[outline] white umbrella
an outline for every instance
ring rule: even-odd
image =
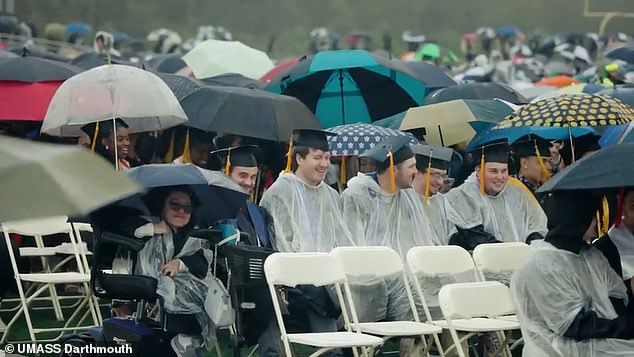
[[[81,135],[81,127],[87,124],[116,118],[120,118],[127,124],[130,133],[161,130],[185,123],[188,119],[177,99],[164,81],[152,73],[135,67],[109,64],[97,67],[74,76],[65,81],[57,90],[50,103],[40,132],[51,135],[69,137]]]
[[[274,67],[274,64],[265,52],[250,47],[238,41],[230,41],[208,40],[199,43],[189,52],[182,58],[193,71],[196,77],[202,79],[228,73],[237,73],[249,78],[256,79],[260,78]]]
[[[8,137],[0,136],[0,181],[2,185],[0,192],[0,222],[63,215],[85,215],[102,206],[141,191],[140,187],[122,173],[117,171],[104,159],[78,146],[69,146],[38,143]]]

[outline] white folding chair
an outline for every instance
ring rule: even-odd
[[[464,249],[458,246],[448,245],[450,246],[427,246],[413,247],[408,251],[406,259],[408,268],[413,278],[415,291],[418,296],[427,320],[425,322],[434,324],[444,329],[448,329],[446,322],[442,320],[433,320],[431,313],[423,292],[423,288],[419,278],[424,277],[431,277],[465,275],[471,275],[473,281],[478,281],[478,276],[471,255]],[[453,346],[443,352],[446,354],[453,348],[458,348],[457,346]]]
[[[495,243],[481,244],[476,247],[473,252],[473,259],[480,276],[480,281],[486,281],[485,274],[494,273],[511,273],[515,271],[524,264],[530,253],[530,248],[528,244],[521,242],[506,242],[502,243]],[[500,319],[517,322],[519,321],[517,315],[501,316]],[[521,337],[511,347],[512,350],[522,343]]]
[[[428,354],[430,348],[425,340],[425,336],[432,336],[441,355],[443,354],[438,334],[442,332],[441,328],[435,325],[420,322],[415,304],[405,272],[402,260],[397,252],[388,247],[380,246],[367,246],[363,247],[337,247],[330,252],[340,261],[347,277],[357,277],[367,275],[382,278],[398,275],[400,280],[404,284],[414,321],[399,321],[369,322],[359,323],[357,327],[362,333],[380,336],[386,341],[391,338],[398,337],[420,337],[424,345],[424,354]]]
[[[449,284],[442,287],[439,294],[440,305],[455,346],[460,346],[463,341],[478,333],[495,332],[502,342],[501,347],[498,353],[511,357],[511,352],[508,345],[508,339],[505,335],[504,331],[516,330],[520,328],[520,323],[498,319],[497,317],[514,314],[516,310],[509,288],[500,282],[491,281],[487,282],[459,283]],[[460,357],[466,357],[467,353],[460,347],[456,347]],[[457,331],[470,332],[462,338],[458,337]]]
[[[481,244],[476,247],[473,252],[473,260],[479,273],[480,281],[486,281],[485,274],[490,273],[494,273],[513,272],[519,268],[526,260],[529,254],[530,250],[529,246],[525,243],[521,242],[506,242],[502,243],[495,243]]]
[[[53,273],[57,272],[69,262],[75,259],[75,253],[74,246],[70,243],[63,243],[59,245],[47,247],[44,243],[43,235],[35,235],[34,239],[36,247],[19,247],[20,258],[40,258],[41,265],[44,273]],[[75,308],[82,302],[75,296],[57,296],[55,300],[52,298],[56,292],[52,292],[47,296],[41,296],[34,299],[34,301],[49,301],[53,300],[51,306],[40,306],[32,307],[33,310],[54,310],[58,321],[64,321],[63,312],[61,308],[61,300],[77,300],[71,305],[63,306],[66,308]],[[89,266],[86,256],[92,255],[85,242],[81,241],[81,231],[92,232],[92,228],[89,224],[83,223],[72,223],[73,232],[76,236],[79,243],[79,255],[80,259],[85,266],[83,271],[78,267],[79,272],[89,272]],[[21,308],[21,300],[18,298],[3,299],[4,306],[0,309],[3,312],[15,312]],[[61,233],[72,234],[66,231],[69,227],[65,216],[61,216],[56,218],[51,218],[50,224],[57,225]],[[63,256],[61,261],[51,268],[49,259],[55,255]],[[32,284],[25,292],[25,296],[30,296],[38,285]],[[6,307],[7,303],[16,303],[12,306]],[[98,309],[99,321],[102,321],[100,312]],[[54,226],[50,226],[51,231],[55,230]]]
[[[67,217],[48,217],[50,218],[8,222],[2,222],[2,229],[7,246],[11,247],[10,232],[35,237],[41,241],[43,236],[61,233],[68,234],[74,258],[78,268],[79,272],[50,272],[47,264],[44,273],[36,273],[20,274],[18,269],[17,262],[12,250],[8,249],[20,300],[20,307],[9,323],[0,343],[5,343],[11,327],[17,320],[24,313],[31,341],[35,341],[37,334],[45,332],[60,332],[59,337],[66,331],[75,331],[92,327],[99,324],[97,308],[92,297],[92,293],[89,287],[90,275],[83,270],[85,266],[81,259],[77,241],[71,225],[66,222]],[[85,296],[73,297],[82,301],[66,321],[63,327],[47,328],[34,328],[29,311],[30,304],[38,299],[39,295],[48,290],[57,317],[63,319],[62,309],[55,288],[55,284],[75,283],[82,284],[85,292]],[[34,284],[40,286],[31,294],[25,293],[23,283]],[[94,324],[86,326],[80,326],[88,316],[89,313],[92,317]],[[88,310],[80,317],[80,313],[85,305]],[[71,327],[71,323],[78,318],[78,323]]]
[[[382,344],[383,340],[377,337],[351,331],[349,319],[341,287],[343,285],[352,316],[353,324],[359,324],[350,295],[350,289],[344,272],[340,262],[334,257],[327,253],[274,253],[266,259],[264,266],[265,273],[277,320],[280,330],[286,356],[292,357],[291,343],[312,346],[319,349],[310,356],[318,356],[330,350],[338,348],[353,348],[354,354],[358,355],[356,348],[364,348],[364,355],[368,352],[367,347],[373,348]],[[321,286],[334,285],[344,320],[348,330],[344,332],[298,333],[287,333],[284,323],[276,291],[276,285],[282,285],[292,287],[299,285],[308,285]]]

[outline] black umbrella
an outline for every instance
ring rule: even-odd
[[[294,129],[321,129],[321,126],[316,118],[307,107],[295,98],[255,89],[235,87],[203,86],[180,100],[181,105],[190,120],[185,125],[205,131],[210,131],[240,135],[276,141],[285,141],[289,139]]]
[[[428,88],[428,93],[441,88],[452,86],[457,84],[448,74],[438,67],[430,63],[419,61],[407,61],[393,60],[393,62],[410,70],[416,77],[418,79],[425,83]]]
[[[537,192],[547,192],[563,190],[583,190],[606,189],[634,186],[634,165],[631,164],[634,160],[634,144],[618,144],[609,148],[600,150],[585,157],[579,160],[562,172],[556,175],[545,183]]]
[[[204,85],[204,84],[197,80],[193,78],[185,76],[175,74],[163,73],[154,73],[165,82],[172,91],[176,97],[180,100],[182,99]]]
[[[529,101],[516,91],[508,86],[496,83],[465,83],[440,89],[428,95],[425,99],[425,105],[449,101],[459,99],[500,99],[515,104],[525,104]]]
[[[34,82],[51,81],[63,81],[81,72],[83,69],[65,63],[36,57],[22,56],[23,57],[7,58],[0,59],[0,81],[7,81]]]
[[[104,54],[93,52],[88,52],[80,55],[74,59],[70,63],[73,65],[77,66],[86,70],[94,68],[102,65],[109,64],[115,64],[128,65],[132,66],[139,67],[139,65],[128,61],[120,57],[116,56],[111,56],[108,60],[108,56]]]
[[[628,46],[623,46],[625,47],[620,47],[612,50],[606,53],[604,57],[614,60],[621,60],[629,63],[634,65],[634,47]]]
[[[258,80],[252,79],[244,76],[240,74],[233,73],[230,73],[202,79],[200,80],[205,83],[210,85],[239,87],[260,89],[264,89],[266,86],[266,84]]]
[[[158,55],[153,57],[145,62],[148,67],[162,73],[175,73],[188,66],[182,59],[180,55],[174,54],[167,54],[165,55]]]
[[[233,219],[238,215],[238,211],[243,207],[248,197],[230,178],[220,172],[202,169],[192,164],[150,164],[131,169],[125,172],[127,176],[148,190],[148,194],[141,194],[125,199],[119,203],[124,206],[133,207],[151,213],[161,209],[159,205],[164,202],[156,202],[155,197],[151,194],[155,189],[186,185],[192,188],[200,204],[194,212],[197,222],[200,226],[207,227],[219,220],[226,219]]]

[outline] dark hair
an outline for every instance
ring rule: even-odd
[[[180,185],[176,186],[169,186],[159,187],[152,189],[141,198],[152,215],[160,216],[166,200],[172,192],[181,192],[187,194],[190,198],[194,208],[200,206],[200,202],[197,196],[191,188],[190,186],[184,185]]]
[[[304,160],[310,152],[310,148],[306,146],[294,146],[292,150],[292,155],[291,159],[292,165],[292,171],[295,172],[298,167],[298,164],[296,160],[296,155],[299,154]]]

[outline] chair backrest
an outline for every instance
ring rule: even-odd
[[[59,233],[66,233],[70,232],[70,225],[67,223],[68,217],[64,216],[54,216],[51,217],[4,222],[2,224],[3,229],[8,233],[16,233],[29,236],[44,236]]]
[[[475,265],[479,272],[483,273],[496,272],[512,272],[518,269],[526,260],[529,254],[530,250],[529,246],[525,243],[521,242],[508,242],[504,243],[495,243],[481,244],[476,247],[473,253],[473,258]]]
[[[444,285],[440,290],[439,295],[439,303],[444,316],[448,318],[494,317],[514,314],[516,310],[510,289],[502,283],[495,281],[489,281],[485,282],[457,283]]]
[[[269,284],[292,286],[301,285],[308,285],[321,286],[344,282],[346,277],[340,262],[333,256],[327,253],[274,253],[267,258],[264,264],[265,275]]]
[[[409,250],[407,254],[407,261],[409,269],[413,274],[429,276],[450,275],[454,275],[472,271],[475,273],[475,266],[469,253],[464,249],[458,246],[450,245],[448,246],[430,246],[414,247]]]
[[[403,271],[403,263],[398,253],[389,247],[379,246],[367,246],[363,247],[338,247],[332,250],[331,254],[337,258],[341,262],[344,271],[347,276],[355,276],[370,275],[378,277],[383,277],[396,274]]]

